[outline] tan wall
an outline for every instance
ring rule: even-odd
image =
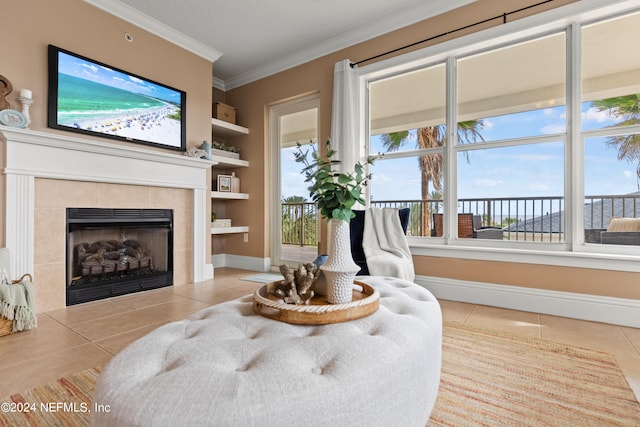
[[[420,256],[414,256],[414,264],[417,275],[439,277],[484,283],[511,285],[529,288],[536,288],[555,291],[571,292],[622,298],[640,299],[640,289],[638,285],[639,273],[546,265],[537,265],[520,263]]]
[[[268,215],[271,201],[268,197],[269,158],[267,113],[269,105],[311,93],[318,93],[321,99],[319,136],[323,139],[330,135],[331,104],[334,63],[346,58],[358,61],[389,50],[488,18],[537,3],[539,1],[521,1],[481,0],[466,7],[321,58],[256,82],[226,92],[226,102],[238,108],[238,123],[251,129],[250,135],[240,138],[244,155],[251,163],[250,170],[245,173],[249,179],[243,179],[243,185],[247,185],[251,199],[237,208],[231,207],[230,216],[242,223],[249,223],[251,239],[250,244],[242,243],[241,237],[227,238],[226,252],[258,257],[270,256],[270,240]],[[439,277],[600,295],[640,299],[640,292],[637,288],[638,273],[502,262],[490,262],[470,260],[415,256],[416,274]],[[573,0],[558,0],[534,9],[511,16],[510,20],[571,3]],[[475,28],[430,42],[434,44],[481,29]],[[499,25],[501,21],[493,21],[483,27]]]
[[[13,91],[7,98],[13,109],[22,109],[17,97],[21,88],[32,90],[35,101],[30,110],[32,122],[30,128],[34,130],[78,136],[67,132],[48,129],[46,124],[47,102],[47,45],[52,44],[70,51],[181,90],[187,92],[187,147],[199,145],[202,141],[211,139],[211,84],[212,66],[210,62],[79,0],[22,0],[2,2],[0,36],[4,42],[0,54],[0,73],[12,83]],[[3,207],[0,234],[0,247],[5,244],[4,191],[4,180],[0,189]],[[105,142],[129,145],[133,144],[101,138],[95,138]],[[134,36],[134,42],[128,43],[123,36],[127,32]],[[150,150],[163,150],[152,147],[139,145]]]

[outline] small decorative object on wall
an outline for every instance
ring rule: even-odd
[[[217,188],[219,192],[231,192],[232,190],[233,177],[230,175],[217,175]]]
[[[0,111],[0,124],[13,127],[20,128],[25,128],[28,124],[28,119],[20,112],[16,110],[10,109],[5,109]]]
[[[20,89],[20,95],[18,99],[22,104],[22,113],[27,121],[26,128],[31,122],[30,114],[29,112],[29,108],[34,102],[32,95],[32,91],[27,89]]]
[[[212,227],[215,228],[226,228],[231,227],[232,221],[231,223],[231,219],[216,219],[212,221]]]
[[[235,174],[235,172],[233,172],[232,175],[232,192],[237,193],[241,192],[240,191],[240,179]]]
[[[12,92],[13,88],[11,82],[4,76],[0,75],[0,110],[10,109],[10,103],[4,98]]]
[[[49,69],[48,112],[48,127],[53,128],[121,140],[146,144],[179,151],[186,151],[186,119],[185,115],[186,97],[185,92],[127,72],[54,46],[49,45],[48,51]]]
[[[207,156],[205,151],[199,148],[194,147],[190,147],[185,153],[185,155],[189,157],[202,158],[206,158]]]
[[[207,160],[211,160],[211,144],[209,144],[206,140],[201,144],[200,149],[203,150],[206,154],[206,158]]]
[[[233,158],[238,159],[240,155],[239,150],[232,146],[228,146],[222,142],[217,141],[213,141],[212,148],[212,154],[219,156]]]

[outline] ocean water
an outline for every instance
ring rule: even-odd
[[[59,81],[58,121],[60,125],[71,126],[79,122],[86,122],[92,120],[100,121],[106,119],[125,116],[129,114],[141,114],[144,110],[155,109],[171,105],[163,101],[142,95],[83,79],[60,73],[58,77]]]

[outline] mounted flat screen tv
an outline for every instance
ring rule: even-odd
[[[51,45],[49,45],[48,52],[49,77],[48,98],[48,127],[115,139],[152,145],[173,150],[186,151],[186,123],[185,118],[186,92],[153,81]]]

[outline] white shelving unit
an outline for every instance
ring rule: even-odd
[[[249,231],[249,227],[247,226],[234,226],[230,227],[211,227],[211,234],[214,235],[228,234],[239,233],[244,233]]]
[[[249,130],[247,128],[234,124],[227,122],[215,118],[211,118],[211,123],[216,135],[223,138],[231,137],[241,135],[245,135],[249,134]]]
[[[222,168],[227,169],[241,167],[249,167],[249,162],[245,160],[228,157],[213,155],[212,153],[211,159],[213,167],[218,168]]]
[[[244,127],[214,118],[212,118],[211,122],[214,135],[221,138],[226,138],[249,134],[249,130]],[[213,168],[222,169],[234,169],[240,167],[249,167],[249,162],[245,160],[212,154],[211,160]],[[249,229],[248,226],[215,227],[211,226],[211,235],[220,235],[238,233],[248,233]],[[245,193],[236,193],[211,191],[211,199],[226,200],[247,200],[250,196]]]
[[[249,197],[250,196],[246,193],[240,193],[224,192],[212,191],[211,194],[211,198],[214,199],[235,199],[233,200],[248,199]]]

